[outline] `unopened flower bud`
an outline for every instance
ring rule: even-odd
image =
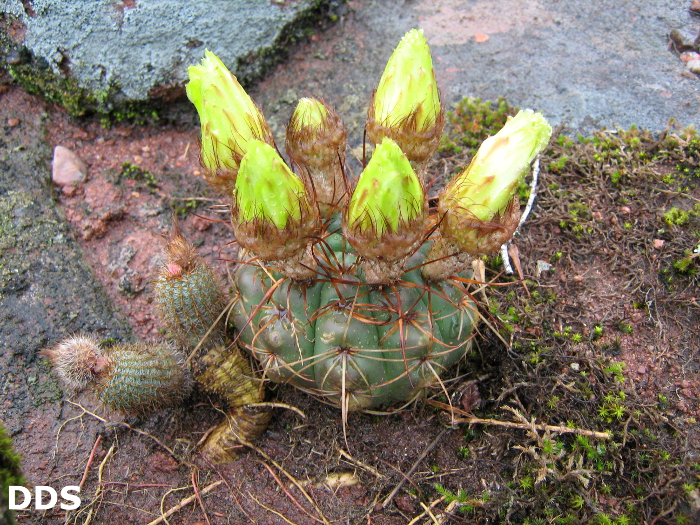
[[[386,135],[396,141],[411,162],[421,170],[439,145],[441,135],[444,124],[444,112],[441,105],[429,47],[422,30],[413,29],[405,35],[390,58],[370,103],[367,125],[367,133],[371,140],[377,145]]]
[[[518,185],[530,168],[530,164],[548,143],[551,135],[551,127],[541,113],[536,113],[531,110],[523,110],[509,120],[497,134],[484,141],[469,166],[449,183],[441,194],[438,206],[442,235],[461,250],[473,255],[495,253],[514,233],[519,221]]]
[[[205,178],[211,185],[228,194],[233,190],[240,162],[247,149],[248,142],[254,138],[274,145],[272,134],[261,110],[240,85],[235,77],[215,54],[206,49],[205,56],[200,65],[192,66],[188,69],[190,80],[186,86],[187,95],[198,111],[201,123],[201,162],[205,170]]]
[[[422,186],[408,160],[397,144],[389,138],[384,138],[375,150],[371,159],[360,176],[345,214],[343,229],[348,241],[365,260],[364,266],[367,282],[387,282],[398,278],[403,272],[404,263],[422,243],[427,219],[427,206]]]
[[[274,148],[263,142],[253,139],[248,143],[248,151],[242,160],[234,192],[234,201],[232,209],[232,224],[238,243],[251,251],[262,260],[271,262],[284,260],[279,269],[285,273],[296,272],[283,267],[291,259],[298,262],[307,251],[310,236],[315,233],[317,217],[303,183],[289,168]],[[298,274],[293,274],[293,278],[303,278]]]
[[[293,163],[299,167],[299,171],[308,191],[314,195],[323,217],[327,218],[342,207],[347,197],[347,191],[343,169],[347,142],[345,128],[337,113],[320,100],[309,98],[300,99],[287,128],[286,143],[287,151]]]

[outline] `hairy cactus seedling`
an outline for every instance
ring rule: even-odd
[[[384,137],[390,137],[397,143],[414,166],[419,176],[423,179],[423,172],[428,161],[438,148],[444,124],[444,110],[441,105],[429,47],[422,30],[413,29],[404,36],[390,58],[370,102],[367,123],[367,134],[374,144],[379,144]]]
[[[248,141],[254,138],[274,145],[274,140],[269,127],[260,109],[240,85],[235,77],[214,53],[206,49],[205,56],[200,65],[188,67],[190,80],[186,86],[187,95],[198,111],[201,123],[201,160],[206,180],[214,187],[226,194],[230,195],[235,185],[236,178],[241,160],[247,150]]]
[[[428,208],[422,187],[408,160],[396,143],[385,137],[377,147],[370,161],[360,176],[344,216],[343,231],[350,244],[363,259],[365,276],[368,283],[388,283],[398,279],[405,269],[405,263],[423,242],[428,218]]]
[[[431,279],[442,279],[463,265],[465,259],[480,255],[496,253],[500,247],[512,237],[519,223],[520,211],[516,190],[518,185],[530,168],[530,164],[548,143],[552,132],[551,127],[540,113],[536,113],[531,110],[522,110],[515,116],[510,118],[499,132],[483,142],[469,166],[442,190],[438,204],[438,215],[442,238],[434,246],[428,257],[436,262],[425,267],[424,274]]]
[[[344,208],[348,192],[344,172],[345,150],[347,145],[345,128],[338,114],[323,102],[313,98],[301,98],[290,120],[286,135],[286,149],[292,163],[298,167],[302,178],[310,194],[314,196],[322,218],[328,218]]]
[[[108,408],[127,414],[147,415],[163,408],[179,404],[190,394],[192,383],[189,371],[183,367],[185,356],[171,343],[164,342],[154,343],[117,344],[103,349],[93,336],[77,335],[68,338],[56,346],[43,351],[53,362],[55,372],[65,385],[74,390],[90,389],[101,403]]]

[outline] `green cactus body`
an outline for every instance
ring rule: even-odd
[[[225,305],[220,283],[210,266],[203,264],[198,264],[190,272],[182,272],[178,277],[173,277],[162,271],[155,283],[156,301],[170,336],[187,348],[195,348],[199,343],[202,337],[212,328]],[[222,337],[221,330],[215,328],[210,337],[211,341],[215,342]]]
[[[470,349],[472,333],[478,319],[477,308],[464,286],[455,279],[432,284],[422,279],[420,269],[431,243],[426,243],[407,263],[408,270],[397,283],[380,287],[367,285],[350,246],[339,233],[332,233],[314,247],[316,258],[319,262],[318,277],[314,283],[296,281],[253,263],[242,265],[236,274],[235,285],[238,295],[233,307],[233,321],[239,332],[239,345],[253,354],[259,362],[265,377],[274,382],[287,382],[347,410],[363,409],[412,400],[439,381],[440,375]],[[333,226],[327,231],[338,231]]]
[[[116,345],[103,351],[103,366],[95,385],[95,390],[99,401],[109,408],[127,413],[148,414],[161,407],[176,405],[185,399],[191,391],[191,381],[188,370],[183,368],[184,355],[176,350],[170,343],[160,343],[154,344],[139,343],[127,345]]]

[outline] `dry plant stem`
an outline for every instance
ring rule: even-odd
[[[197,483],[197,473],[196,469],[192,471],[191,479],[193,487],[197,501],[208,525],[211,525],[209,518],[203,503],[199,489]]]
[[[381,504],[381,508],[386,508],[391,502],[400,489],[402,488],[406,481],[416,470],[425,457],[434,449],[447,432],[448,432],[452,429],[444,428],[428,446],[424,450],[403,478]]]
[[[67,401],[71,404],[81,409],[84,413],[70,420],[79,418],[86,414],[87,414],[106,424],[118,424],[138,434],[149,437],[170,454],[175,459],[179,462],[181,459],[176,455],[174,451],[162,443],[162,442],[152,435],[144,431],[135,428],[124,422],[113,422],[101,417],[94,413],[86,409],[78,403],[68,400]]]
[[[520,227],[524,224],[531,212],[537,193],[537,189],[540,166],[540,155],[538,155],[533,164],[532,175],[532,179],[530,187],[530,194],[526,205],[521,217],[517,228],[514,234],[515,236],[519,231]],[[510,259],[508,249],[511,241],[508,241],[501,246],[500,253],[503,263],[504,272],[508,275],[512,275],[514,272],[510,262]]]
[[[407,525],[415,525],[427,514],[426,510],[434,508],[438,504],[445,500],[445,496],[441,496],[441,497],[431,502],[429,508],[421,502],[421,506],[424,508],[423,512],[414,517]],[[452,503],[456,503],[456,501]],[[448,508],[449,510],[449,505]]]
[[[223,480],[218,480],[199,491],[198,495],[194,494],[182,500],[176,505],[163,514],[158,518],[148,523],[147,525],[157,525],[166,522],[167,518],[179,511],[186,506],[193,502],[198,500],[198,496],[200,498],[224,482]]]
[[[105,457],[101,463],[98,469],[98,485],[93,498],[92,502],[90,503],[91,507],[89,511],[86,519],[82,525],[89,525],[92,519],[94,508],[93,503],[101,496],[102,492],[102,477],[104,468],[107,462],[111,457],[114,453],[115,445],[112,445],[108,451]]]
[[[78,486],[82,490],[83,487],[87,479],[89,472],[91,466],[97,449],[103,437],[99,434],[94,444],[87,462],[84,472],[83,476]]]
[[[374,475],[380,479],[386,477],[377,470],[371,466],[364,463],[354,458],[348,453],[342,449],[338,447],[339,455],[347,460],[352,464],[360,467],[366,470]]]
[[[469,415],[468,413],[444,403],[433,400],[427,400],[426,403],[443,409],[453,414],[456,413],[462,414],[466,417],[456,418],[452,417],[451,424],[458,424],[463,423],[470,424],[480,424],[525,430],[533,429],[533,425],[490,419],[484,419]],[[588,436],[600,439],[611,439],[610,433],[568,427],[542,424],[535,424],[534,426],[537,430],[548,431],[565,434],[564,433]]]

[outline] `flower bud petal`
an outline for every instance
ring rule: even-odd
[[[248,151],[242,160],[235,188],[235,204],[239,221],[244,222],[260,220],[274,224],[280,230],[285,228],[289,220],[299,220],[301,216],[299,200],[306,200],[306,193],[303,183],[289,168],[273,147],[256,139],[251,139],[248,143]]]
[[[190,80],[186,86],[187,95],[198,111],[201,123],[201,161],[205,169],[211,172],[208,181],[226,192],[232,189],[240,162],[247,149],[248,142],[252,137],[274,145],[271,132],[261,111],[218,57],[207,49],[204,57],[200,64],[188,68]]]
[[[424,196],[422,187],[408,160],[396,143],[388,138],[384,138],[374,152],[372,157],[360,176],[350,201],[347,214],[347,224],[350,229],[370,230],[379,238],[385,231],[397,234],[401,223],[410,222],[422,213]]]
[[[511,117],[498,133],[484,141],[469,166],[446,186],[439,199],[438,208],[443,236],[465,251],[473,254],[489,253],[511,237],[517,227],[519,210],[516,193],[518,185],[529,169],[532,162],[548,143],[551,136],[551,127],[543,116],[528,109],[519,112],[515,117]],[[493,243],[488,240],[488,236],[493,236]]]
[[[441,109],[429,46],[422,30],[414,29],[406,33],[390,58],[378,85],[374,100],[374,118],[379,122],[386,125],[396,125],[407,119],[414,119],[417,131],[425,131],[435,124]]]

